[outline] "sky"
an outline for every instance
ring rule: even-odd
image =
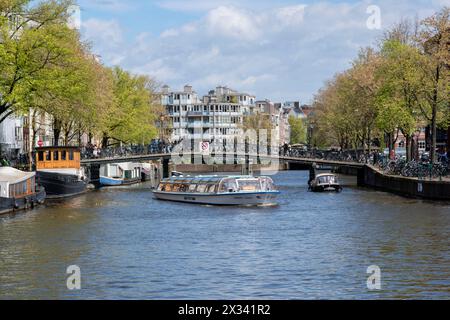
[[[189,83],[201,95],[220,85],[255,95],[261,100],[268,99],[275,102],[296,101],[311,103],[315,94],[334,74],[348,68],[362,46],[375,46],[386,30],[401,19],[420,19],[431,15],[446,5],[450,7],[450,0],[386,0],[306,1],[282,0],[278,1],[262,0],[77,0],[81,10],[81,31],[83,39],[91,43],[93,52],[99,55],[104,63],[109,66],[117,65],[134,73],[148,75],[162,85],[166,84],[176,91]],[[377,13],[373,6],[379,9],[379,20]]]

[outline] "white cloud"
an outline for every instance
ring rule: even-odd
[[[222,36],[234,38],[242,40],[250,40],[258,38],[260,34],[257,22],[251,14],[234,8],[235,7],[227,7],[221,6],[209,12],[206,18],[205,23],[206,30],[213,36],[219,37]]]
[[[133,1],[113,0],[82,0],[80,1],[79,2],[81,7],[84,8],[91,8],[98,9],[103,11],[116,12],[120,12],[129,11],[135,9],[136,9],[136,5]]]
[[[158,5],[162,8],[175,11],[190,12],[203,12],[215,9],[221,6],[235,6],[250,5],[254,7],[261,5],[261,3],[269,1],[267,0],[188,0],[190,1],[182,0],[161,0],[157,2],[157,6]]]
[[[338,71],[344,70],[356,56],[360,47],[374,44],[384,30],[369,30],[366,26],[367,15],[366,10],[371,1],[365,0],[354,3],[339,3],[321,2],[308,5],[289,5],[278,7],[264,8],[264,4],[255,9],[239,6],[236,1],[188,1],[167,0],[159,4],[174,10],[189,10],[184,6],[193,5],[199,10],[208,10],[202,17],[180,26],[170,28],[157,35],[142,33],[133,41],[124,40],[120,26],[114,21],[87,21],[86,26],[90,31],[84,33],[91,36],[95,46],[108,63],[120,61],[122,66],[135,72],[148,74],[162,82],[166,82],[172,87],[181,87],[188,82],[199,92],[203,93],[219,84],[256,94],[261,99],[287,100],[300,99],[304,102],[308,102],[325,81]],[[377,4],[381,9],[384,29],[405,17],[415,18],[416,14],[421,18],[438,9],[440,0],[436,0],[431,4],[420,1],[410,1],[400,0],[394,3],[387,0],[380,0]]]
[[[86,40],[94,44],[98,48],[102,48],[100,53],[104,61],[106,61],[111,64],[116,65],[120,64],[125,57],[121,49],[124,40],[122,28],[118,22],[114,20],[107,20],[109,21],[94,19],[90,19],[82,22],[82,31]]]

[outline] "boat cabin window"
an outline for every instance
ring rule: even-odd
[[[189,187],[189,192],[195,192],[197,185],[195,184],[190,184]]]
[[[238,188],[237,183],[235,179],[227,179],[223,181],[222,182],[220,186],[220,192],[229,192],[227,193],[237,192],[238,190]]]
[[[162,182],[161,182],[158,189],[160,191],[166,191],[166,188],[167,184]]]
[[[213,185],[209,185],[208,190],[207,192],[210,193],[216,193],[217,191],[217,185],[215,184],[211,184]]]
[[[324,184],[332,183],[331,184],[337,183],[337,180],[335,176],[324,176],[319,178],[319,183]]]
[[[33,177],[25,181],[18,183],[9,185],[9,197],[12,198],[18,198],[26,196],[31,194],[35,192],[35,177]]]
[[[260,182],[257,180],[239,180],[239,190],[242,191],[253,191],[251,192],[258,191],[260,188]]]
[[[63,169],[67,168],[76,169],[80,169],[80,153],[78,149],[70,147],[45,147],[47,148],[37,149],[36,152],[36,166],[37,170],[50,169]]]
[[[204,184],[200,184],[202,185],[198,185],[197,190],[198,193],[205,193],[207,189],[208,186]]]
[[[272,179],[266,177],[262,177],[264,178],[261,178],[261,185],[262,191],[272,191],[276,190],[275,186],[272,180]]]

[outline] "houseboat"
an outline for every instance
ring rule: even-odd
[[[164,200],[189,203],[209,205],[226,205],[233,206],[238,205],[251,206],[276,204],[276,199],[279,194],[271,178],[267,177],[239,176],[200,176],[194,177],[175,176],[161,181],[158,187],[154,192],[155,197],[160,200]]]
[[[103,186],[113,186],[130,185],[138,183],[142,181],[142,165],[139,163],[126,162],[128,163],[116,163],[103,165],[100,170],[100,184]]]
[[[89,180],[80,164],[80,150],[76,147],[45,147],[36,149],[36,167],[38,183],[45,188],[47,195],[47,199],[57,199],[79,195],[86,192]]]
[[[341,192],[343,189],[339,182],[339,181],[336,175],[331,173],[327,173],[323,174],[320,174],[315,177],[310,183],[310,191],[317,192]]]
[[[36,205],[44,203],[46,195],[45,189],[37,185],[36,184],[36,173],[32,172],[25,172],[9,167],[0,167],[0,214],[32,208]]]

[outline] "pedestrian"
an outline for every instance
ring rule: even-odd
[[[94,145],[93,152],[93,154],[94,158],[98,158],[98,150],[97,145]]]

